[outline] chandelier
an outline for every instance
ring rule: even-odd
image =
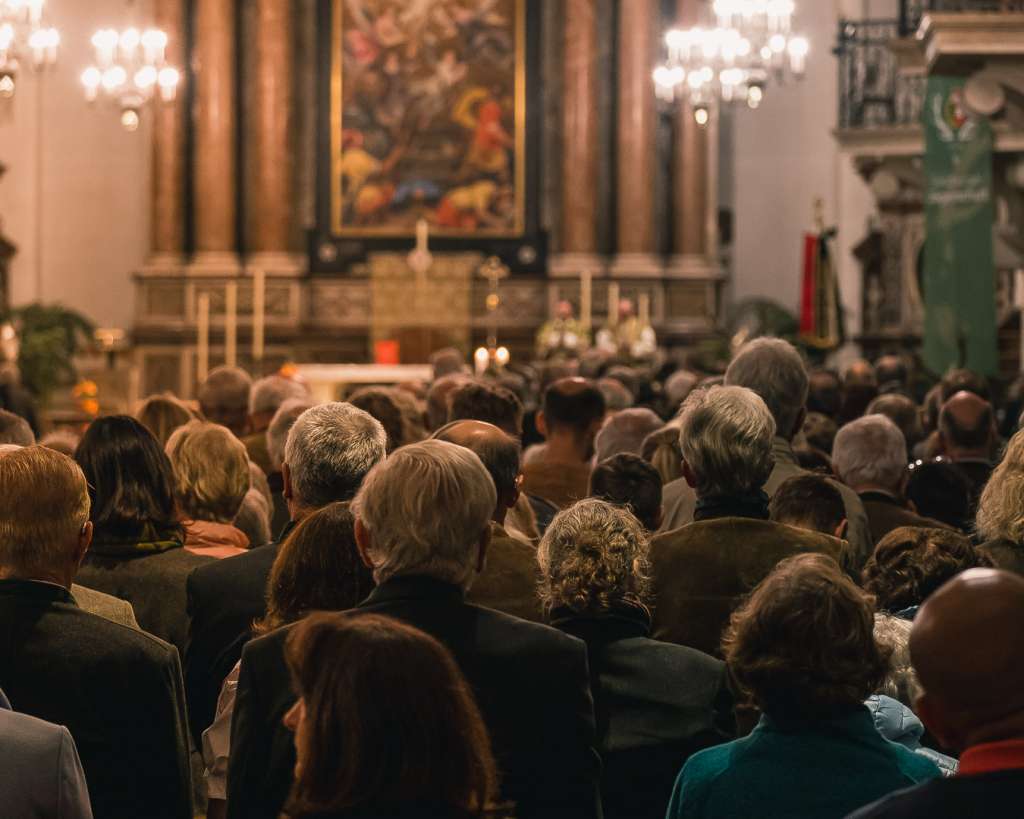
[[[26,54],[30,57],[31,66],[38,70],[53,64],[56,60],[60,37],[57,29],[46,26],[43,21],[45,0],[0,0],[0,99],[8,99],[14,96],[19,71]]]
[[[708,25],[684,29],[673,29],[664,34],[668,60],[655,69],[653,76],[657,97],[667,102],[685,98],[690,104],[699,125],[708,123],[710,106],[718,102],[727,103],[742,102],[754,110],[760,106],[769,81],[784,82],[789,78],[800,79],[805,74],[809,44],[806,38],[792,35],[792,20],[795,9],[794,0],[712,0]]]
[[[139,127],[142,108],[159,92],[160,98],[167,102],[175,98],[180,80],[179,71],[166,63],[167,34],[162,30],[151,28],[141,31],[133,26],[123,30],[103,29],[96,31],[91,40],[94,51],[94,64],[85,69],[81,77],[87,101],[93,102],[102,94],[116,103],[120,108],[122,126],[129,131],[135,131]]]

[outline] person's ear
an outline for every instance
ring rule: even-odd
[[[835,529],[834,534],[835,537],[840,540],[846,540],[847,538],[849,521],[844,518]]]
[[[511,509],[517,505],[522,492],[522,486],[524,479],[524,475],[520,472],[515,481],[512,491],[509,493],[508,498],[507,508]]]
[[[354,524],[354,533],[357,549],[360,559],[364,566],[372,571],[375,567],[370,557],[369,552],[372,543],[372,539],[369,531],[360,518],[356,518]]]
[[[539,410],[535,417],[535,423],[538,433],[546,439],[548,438],[549,432],[545,415],[543,410]]]
[[[87,521],[82,527],[79,533],[77,547],[75,557],[75,564],[76,568],[80,566],[86,555],[93,539],[94,528],[92,521]]]
[[[697,485],[697,477],[685,458],[682,462],[682,471],[683,477],[690,488],[696,489]]]
[[[957,752],[963,750],[963,743],[961,733],[946,717],[941,705],[925,692],[914,701],[914,711],[942,747],[942,750]]]
[[[283,462],[281,469],[283,485],[282,494],[286,501],[290,501],[294,499],[294,496],[289,465]]]
[[[492,531],[489,522],[481,534],[478,544],[478,557],[476,570],[478,574],[482,574],[486,567],[486,558],[492,535]]]

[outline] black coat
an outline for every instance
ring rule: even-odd
[[[67,590],[49,583],[8,579],[0,581],[0,685],[16,710],[67,727],[75,741],[86,776],[94,815],[99,819],[192,819],[189,758],[180,664],[176,648],[148,634],[80,610]]]
[[[426,577],[404,577],[386,581],[357,610],[395,617],[434,636],[450,649],[474,692],[490,733],[501,776],[503,798],[518,802],[518,819],[591,819],[600,815],[593,707],[589,689],[585,645],[551,628],[468,604],[459,588]],[[281,723],[294,699],[282,651],[290,628],[286,627],[249,643],[244,650],[233,720],[228,782],[228,819],[276,819],[289,792],[295,760],[292,734]]]
[[[604,764],[601,782],[605,819],[660,819],[664,817],[678,772],[691,754],[708,747],[733,738],[732,703],[722,662],[694,649],[649,639],[650,617],[638,608],[623,608],[603,616],[586,617],[559,610],[554,611],[551,625],[587,643],[599,749]]]
[[[188,639],[184,655],[185,688],[189,706],[189,723],[197,747],[201,747],[201,733],[212,724],[222,683],[240,657],[242,646],[254,620],[264,616],[266,608],[265,596],[268,577],[279,550],[279,544],[275,543],[253,549],[243,554],[217,561],[192,571],[187,580],[187,609],[189,617]]]
[[[1005,819],[1020,817],[1024,808],[1024,769],[1011,769],[979,774],[931,780],[915,787],[899,791],[851,814],[848,819]]]

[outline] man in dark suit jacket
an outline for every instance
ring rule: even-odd
[[[761,488],[772,471],[775,422],[763,400],[751,390],[741,387],[721,387],[690,397],[681,417],[680,440],[684,456],[683,472],[698,494],[695,522],[655,537],[649,548],[654,602],[653,638],[684,645],[717,655],[722,631],[739,600],[770,573],[779,560],[800,552],[818,552],[828,554],[844,565],[848,560],[843,540],[769,521],[768,495]]]
[[[190,725],[196,744],[201,747],[201,733],[212,723],[223,679],[237,662],[253,621],[265,615],[267,580],[280,546],[276,542],[195,570],[188,578],[189,639],[185,653],[185,683],[188,696]],[[301,518],[333,502],[351,500],[370,468],[385,457],[386,434],[377,420],[349,404],[333,403],[313,407],[302,414],[292,427],[287,440],[283,468],[284,492],[293,520],[282,534],[282,540]]]
[[[32,446],[0,458],[0,636],[0,684],[16,710],[67,727],[75,741],[85,771],[95,816],[113,819],[192,819],[189,758],[180,664],[176,649],[149,634],[80,610],[69,590],[92,537],[86,478],[74,461],[52,450]]]
[[[914,707],[933,736],[945,747],[960,752],[959,771],[953,778],[939,779],[894,794],[852,814],[851,819],[959,819],[963,817],[1009,818],[1021,816],[1024,787],[1024,634],[1019,625],[1024,619],[1024,579],[1012,573],[988,569],[972,569],[955,577],[926,600],[915,618],[910,640],[911,658],[923,690]]]
[[[588,685],[586,649],[580,641],[549,628],[467,603],[464,594],[483,565],[497,496],[491,479],[477,456],[463,447],[439,441],[428,441],[399,449],[371,472],[355,500],[356,537],[363,559],[374,571],[379,586],[356,611],[389,615],[419,628],[439,639],[450,649],[472,687],[491,737],[500,772],[503,797],[516,803],[518,819],[582,819],[599,816],[593,707]],[[283,654],[287,628],[251,642],[244,650],[233,720],[228,782],[228,816],[234,819],[276,819],[290,789],[295,761],[293,738],[281,720],[294,701]]]

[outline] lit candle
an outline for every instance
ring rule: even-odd
[[[479,347],[474,354],[474,358],[475,372],[477,376],[482,376],[486,371],[489,365],[490,357],[488,350],[484,347]]]
[[[610,282],[608,286],[608,326],[612,328],[617,327],[619,316],[618,308],[620,297],[620,290],[618,282]]]
[[[227,366],[237,366],[237,356],[238,286],[236,281],[226,283],[225,294],[225,362]]]
[[[252,355],[254,362],[261,362],[264,356],[265,336],[265,298],[266,276],[264,269],[255,269],[253,273],[253,324]]]
[[[197,304],[197,381],[201,383],[206,380],[209,370],[209,347],[210,325],[210,300],[209,293],[203,292],[198,295]]]
[[[638,299],[638,313],[639,323],[642,328],[650,325],[650,297],[649,293],[644,292],[639,294]]]
[[[586,329],[591,327],[592,319],[592,289],[593,277],[592,272],[588,270],[581,273],[580,319],[582,326]]]

